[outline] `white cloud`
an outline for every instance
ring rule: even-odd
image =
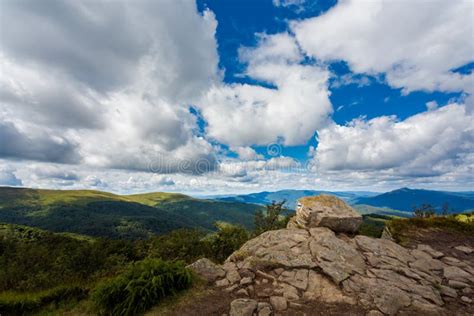
[[[383,116],[369,120],[357,119],[345,126],[333,124],[327,128],[318,131],[318,146],[315,152],[315,159],[320,172],[331,171],[357,171],[366,172],[384,170],[390,170],[395,175],[403,177],[424,177],[437,176],[455,172],[460,168],[472,170],[472,153],[474,149],[474,130],[473,125],[474,117],[466,112],[466,106],[457,104],[451,104],[444,107],[415,115],[403,121],[399,121],[394,117]]]
[[[149,171],[151,164],[161,163],[169,171],[200,172],[194,167],[202,160],[208,161],[211,170],[215,164],[211,144],[193,134],[197,126],[195,118],[188,109],[214,82],[220,80],[215,35],[217,23],[213,13],[207,10],[200,14],[194,1],[174,1],[164,5],[160,2],[143,0],[132,4],[126,1],[116,1],[107,4],[84,1],[50,1],[39,4],[34,1],[4,2],[0,11],[0,64],[1,70],[0,83],[1,157],[68,163],[82,163],[91,166]]]
[[[329,72],[324,68],[314,65],[303,65],[298,63],[302,57],[294,40],[288,34],[260,35],[260,42],[255,49],[241,49],[241,59],[248,63],[246,75],[255,80],[260,80],[276,87],[269,88],[258,85],[243,84],[219,85],[210,89],[200,104],[201,113],[208,123],[206,130],[208,136],[220,142],[233,146],[264,145],[281,140],[284,145],[294,145],[305,144],[314,134],[315,130],[325,125],[332,110],[329,99],[328,82]]]
[[[15,171],[13,168],[0,166],[0,185],[9,186],[22,186],[23,184],[21,180],[15,175]]]
[[[239,159],[244,161],[253,160],[258,160],[263,159],[263,156],[259,154],[257,154],[255,150],[253,148],[249,147],[232,147],[231,150],[232,151],[238,154]]]
[[[473,30],[472,22],[474,5],[471,1],[414,1],[410,2],[385,0],[380,1],[344,0],[321,16],[292,23],[292,29],[302,49],[309,55],[324,61],[346,60],[352,71],[358,73],[385,74],[387,82],[394,87],[403,88],[405,93],[416,90],[441,91],[462,91],[471,90],[474,85],[474,74],[464,75],[450,71],[473,61],[474,53]]]

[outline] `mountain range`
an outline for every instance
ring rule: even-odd
[[[329,194],[334,195],[344,200],[362,213],[376,213],[388,215],[392,215],[411,216],[413,207],[425,204],[430,204],[437,212],[441,212],[443,205],[447,203],[450,213],[474,210],[474,192],[457,192],[426,190],[417,189],[403,188],[384,193],[380,193],[367,191],[326,191],[304,190],[282,190],[274,192],[263,192],[240,195],[214,196],[213,198],[220,201],[249,203],[265,205],[275,201],[277,202],[286,200],[286,206],[291,209],[295,208],[298,199],[305,196],[325,194]]]
[[[474,192],[454,192],[421,190],[404,188],[385,193],[348,191],[338,192],[307,190],[285,190],[274,192],[263,192],[244,195],[218,196],[203,198],[196,198],[181,194],[157,192],[131,195],[119,195],[105,192],[89,190],[48,190],[4,187],[0,187],[0,222],[36,227],[56,232],[66,232],[94,236],[117,238],[146,238],[151,235],[166,233],[179,228],[197,228],[206,231],[212,231],[217,220],[241,225],[249,229],[253,228],[254,215],[257,210],[272,202],[286,200],[287,215],[294,210],[298,199],[304,196],[324,194],[333,194],[346,201],[362,214],[374,214],[407,217],[412,216],[412,207],[430,203],[438,213],[446,202],[450,213],[459,212],[474,211]]]
[[[227,202],[203,199],[198,199],[182,194],[158,192],[132,195],[118,195],[105,192],[89,190],[45,190],[20,188],[0,187],[0,222],[24,225],[41,228],[55,232],[68,232],[94,236],[118,238],[145,238],[153,234],[162,234],[180,228],[197,228],[207,231],[214,230],[214,224],[217,220],[241,225],[246,228],[252,228],[254,212],[263,206],[253,204],[237,202]]]

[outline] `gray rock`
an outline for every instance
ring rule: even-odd
[[[264,307],[258,311],[258,316],[270,316],[272,315],[272,311],[271,307],[267,306],[268,307]]]
[[[229,285],[231,283],[226,279],[221,279],[223,280],[219,280],[215,282],[216,286],[219,287],[224,287]]]
[[[236,293],[236,295],[240,296],[244,296],[248,297],[249,295],[247,290],[245,289],[239,289]]]
[[[237,270],[231,270],[227,272],[226,277],[231,284],[238,283],[241,279],[241,278]]]
[[[430,256],[429,259],[423,258],[421,258],[411,263],[410,262],[410,267],[414,269],[429,273],[432,270],[442,270],[445,266],[442,262],[436,259],[432,259]]]
[[[373,310],[369,311],[366,315],[367,316],[384,316],[384,314],[377,310]]]
[[[309,197],[305,197],[298,200],[298,204],[294,221],[291,225],[293,227],[301,227],[305,228],[320,227],[327,227],[336,232],[348,232],[352,233],[356,231],[362,222],[362,217],[351,207],[342,200],[334,196],[324,194],[319,196]]]
[[[422,244],[419,244],[416,249],[426,252],[431,255],[432,258],[438,259],[444,256],[444,255],[442,252],[434,250],[431,246]]]
[[[472,248],[465,246],[458,246],[453,248],[459,251],[464,252],[466,254],[470,254],[474,252],[474,250]]]
[[[310,228],[310,233],[313,238],[310,242],[310,250],[313,257],[317,259],[320,268],[337,283],[339,283],[346,279],[352,274],[356,272],[360,273],[364,273],[365,269],[365,262],[363,257],[359,254],[354,245],[337,238],[333,232],[326,228]]]
[[[258,304],[256,300],[250,299],[237,299],[233,301],[232,301],[230,307],[231,305],[230,312],[230,316],[252,316],[255,311],[256,311]]]
[[[464,282],[453,280],[448,280],[448,285],[453,288],[457,289],[461,289],[469,287],[469,284],[468,284]]]
[[[462,293],[466,295],[467,295],[472,293],[472,289],[470,287],[466,287],[462,289]]]
[[[297,269],[299,270],[295,270],[285,271],[280,275],[279,280],[283,282],[285,282],[293,286],[302,290],[306,290],[308,282],[308,270],[304,269]]]
[[[195,273],[209,282],[214,282],[217,278],[221,278],[225,276],[225,271],[220,267],[215,264],[207,258],[202,258],[191,264],[187,266],[187,268],[193,270]]]
[[[281,287],[282,287],[282,291],[283,297],[284,297],[289,301],[298,300],[299,298],[298,290],[294,287],[290,285],[286,284],[282,284]]]
[[[252,278],[250,277],[245,277],[241,279],[240,282],[241,285],[247,285],[252,283]]]
[[[451,280],[461,281],[462,282],[471,277],[471,275],[467,272],[458,267],[454,266],[448,266],[443,269],[443,275],[446,279]]]
[[[472,303],[472,299],[470,299],[470,298],[466,296],[462,296],[461,299],[461,301],[465,303],[470,304]]]
[[[450,297],[455,298],[458,296],[456,290],[452,288],[447,286],[441,285],[440,290],[440,291],[442,295]]]
[[[275,311],[282,311],[286,310],[288,305],[287,301],[284,297],[278,296],[274,296],[270,297],[270,303]]]

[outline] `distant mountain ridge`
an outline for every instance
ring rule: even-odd
[[[347,203],[352,204],[357,199],[361,197],[370,197],[379,194],[375,192],[361,191],[346,191],[342,192],[318,190],[278,190],[280,191],[270,192],[266,191],[255,193],[239,195],[235,195],[213,196],[215,200],[236,202],[240,202],[264,205],[271,203],[273,201],[279,202],[280,201],[286,200],[286,205],[288,208],[295,209],[297,200],[305,196],[313,196],[323,194],[327,194],[334,195],[346,201]]]
[[[306,196],[325,194],[329,194],[334,195],[346,201],[362,213],[375,213],[387,215],[410,216],[414,206],[419,206],[422,204],[431,204],[439,213],[444,203],[448,204],[450,208],[450,213],[474,210],[474,192],[469,191],[465,192],[453,192],[416,189],[403,188],[384,193],[380,193],[367,191],[343,191],[339,192],[335,191],[311,190],[283,190],[272,192],[267,191],[249,194],[225,196],[215,196],[214,199],[222,201],[251,203],[264,205],[272,202],[286,200],[286,207],[293,209],[296,205],[296,201],[300,198]]]
[[[361,197],[355,200],[353,204],[362,204],[380,207],[387,207],[398,210],[407,212],[411,212],[414,206],[419,206],[423,204],[429,204],[434,207],[437,212],[441,212],[443,204],[447,203],[450,213],[463,212],[470,210],[474,210],[474,192],[456,192],[440,191],[416,189],[402,188],[375,196],[369,197]]]

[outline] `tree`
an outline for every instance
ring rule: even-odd
[[[444,204],[443,202],[442,209],[442,214],[443,216],[447,216],[449,213],[449,205],[446,201]]]
[[[419,207],[417,207],[415,206],[413,210],[414,217],[423,218],[427,218],[432,217],[435,215],[435,211],[433,207],[429,204],[423,204]]]
[[[239,249],[249,238],[248,232],[242,227],[223,222],[216,222],[215,225],[217,229],[217,232],[209,236],[209,240],[211,245],[212,252],[214,259],[218,262],[222,262],[235,251]]]
[[[289,216],[282,216],[284,209],[283,205],[287,202],[284,200],[278,203],[274,201],[270,204],[266,206],[266,210],[264,214],[260,209],[255,213],[254,220],[255,229],[254,234],[257,235],[269,230],[273,230],[285,228],[289,220]]]

